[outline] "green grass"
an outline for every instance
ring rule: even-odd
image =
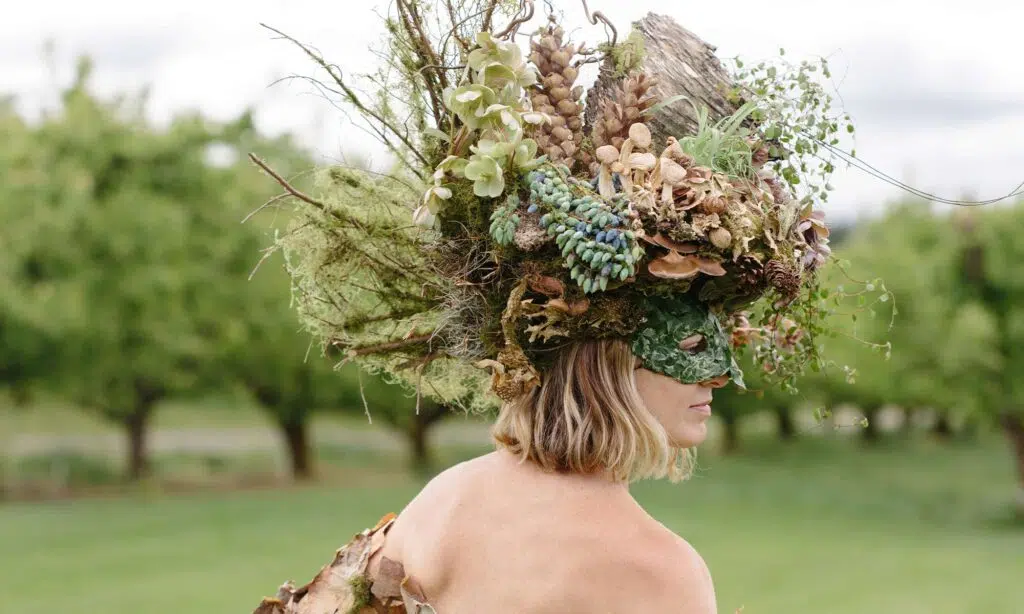
[[[970,444],[940,445],[923,440],[892,442],[865,451],[851,441],[815,438],[788,447],[762,440],[751,440],[743,457],[703,457],[699,473],[686,484],[642,483],[634,487],[637,496],[653,514],[693,543],[706,559],[715,577],[721,613],[731,613],[742,605],[744,614],[822,613],[837,614],[891,613],[908,614],[1020,613],[1024,599],[1024,527],[1008,522],[1005,505],[1013,486],[1012,466],[1004,442],[993,438]],[[145,613],[149,614],[247,612],[284,580],[306,581],[339,545],[387,511],[397,511],[415,493],[419,483],[392,471],[379,488],[320,486],[290,490],[111,499],[39,504],[8,504],[0,508],[0,588],[4,589],[4,611],[28,614],[58,612]]]

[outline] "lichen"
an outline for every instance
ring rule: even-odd
[[[641,69],[646,55],[643,36],[635,24],[628,37],[621,42],[606,49],[607,57],[611,59],[611,64],[613,68],[613,77],[621,78]]]

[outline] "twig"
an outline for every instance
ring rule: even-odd
[[[495,38],[502,38],[511,37],[515,35],[521,25],[533,18],[534,12],[534,4],[533,0],[523,0],[519,13],[523,13],[523,17],[518,17],[512,20],[505,30],[495,35]]]
[[[595,11],[591,14],[586,0],[581,0],[588,21],[593,25],[597,25],[599,21],[603,22],[607,29],[611,29],[612,33],[610,44],[613,48],[617,41],[617,30],[609,19],[600,11]]]
[[[468,55],[470,51],[470,44],[458,34],[457,31],[453,31],[453,36],[466,55]],[[451,0],[445,0],[445,4],[450,18],[453,25],[458,21],[455,10]]]
[[[370,424],[372,424],[372,417],[370,413],[369,408],[365,394],[363,386],[362,377],[362,371],[360,368],[357,372],[357,376],[359,387],[360,395],[364,406],[364,410]]]
[[[245,224],[253,217],[261,211],[279,200],[293,195],[287,192],[274,196],[258,208],[250,213],[242,220],[241,224]]]
[[[481,29],[481,31],[488,32],[491,27],[491,23],[495,9],[498,3],[498,0],[489,0],[487,6],[484,10],[484,17]]]
[[[370,354],[388,352],[428,342],[432,338],[432,334],[425,334],[416,336],[401,340],[365,346],[354,347],[347,350],[348,358]],[[341,341],[333,341],[332,345],[340,345]]]
[[[363,114],[377,121],[397,137],[420,161],[426,167],[431,167],[430,163],[402,133],[385,118],[365,105],[356,93],[346,84],[337,67],[329,63],[319,54],[290,36],[266,24],[261,23],[260,25],[274,32],[280,36],[298,46],[312,59],[327,72],[341,89],[344,95],[352,105]],[[422,174],[416,171],[422,180]],[[392,149],[396,148],[388,144]]]
[[[330,211],[328,207],[323,203],[307,195],[294,187],[278,173],[272,169],[262,160],[253,153],[249,152],[248,156],[250,160],[266,172],[280,184],[290,195],[295,197],[324,211]]]

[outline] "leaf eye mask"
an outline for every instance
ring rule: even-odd
[[[644,322],[634,335],[631,344],[634,355],[640,359],[644,368],[665,375],[685,384],[694,384],[728,374],[738,385],[743,386],[742,375],[734,360],[729,337],[715,314],[702,304],[686,296],[669,298],[650,297]]]

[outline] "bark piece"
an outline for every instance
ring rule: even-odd
[[[656,84],[652,89],[658,99],[665,100],[682,93],[699,106],[707,106],[711,122],[736,112],[736,107],[725,97],[734,84],[729,74],[715,54],[716,47],[704,41],[670,17],[649,12],[644,18],[633,24],[644,40],[643,72],[656,78]],[[643,119],[652,132],[655,147],[663,147],[668,136],[679,138],[696,133],[697,117],[694,107],[687,100],[680,100],[661,108],[653,117]],[[612,95],[621,79],[614,74],[614,68],[606,62],[600,69],[598,79],[587,93],[585,121],[587,126],[592,126],[602,100]]]

